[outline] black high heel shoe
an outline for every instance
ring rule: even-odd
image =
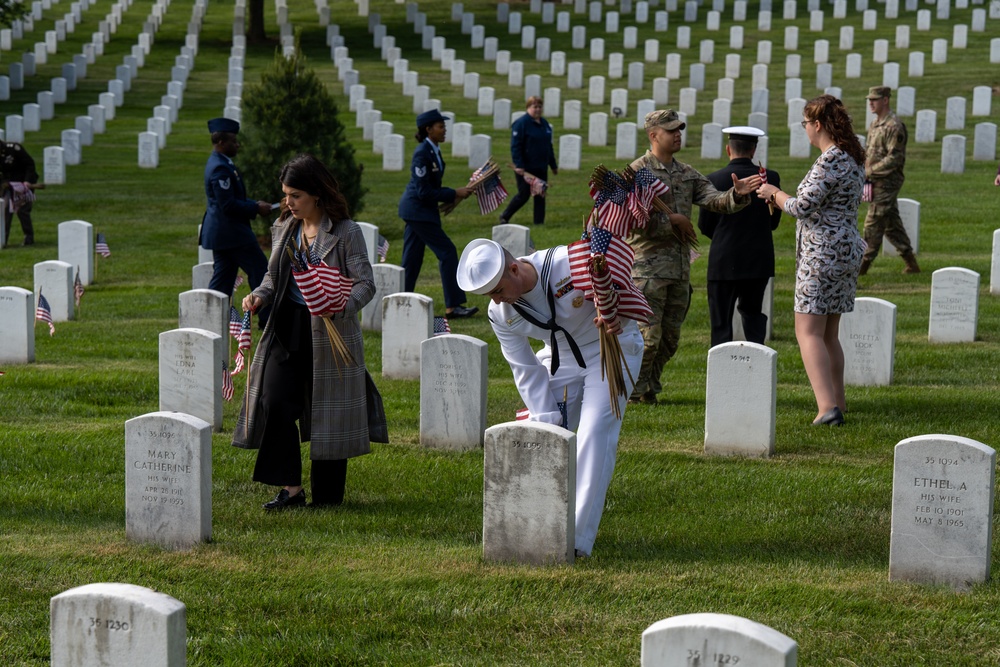
[[[814,426],[820,425],[839,426],[843,425],[845,422],[845,418],[843,413],[838,406],[835,407],[812,422]]]

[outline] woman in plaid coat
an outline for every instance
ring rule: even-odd
[[[275,498],[262,506],[269,511],[306,504],[299,442],[310,441],[312,505],[337,505],[343,501],[348,458],[370,453],[369,402],[377,399],[382,432],[385,428],[380,399],[364,367],[363,340],[357,313],[374,297],[375,287],[364,239],[358,225],[349,218],[348,207],[333,176],[321,162],[311,156],[298,156],[283,167],[280,178],[287,208],[272,228],[272,250],[266,275],[261,285],[243,300],[243,309],[253,311],[271,304],[273,309],[250,368],[248,392],[234,434],[233,446],[259,449],[253,480],[282,487]],[[292,273],[292,261],[286,248],[303,252],[314,266],[320,261],[353,281],[345,309],[325,318],[310,315]],[[324,320],[329,318],[350,354],[350,360],[334,354]]]

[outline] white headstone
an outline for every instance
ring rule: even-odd
[[[470,137],[468,166],[472,168],[478,168],[483,166],[492,155],[491,143],[492,139],[490,135],[486,134],[475,134]]]
[[[483,531],[484,560],[491,562],[509,561],[539,565],[574,562],[576,487],[576,435],[572,432],[547,423],[523,421],[499,424],[486,430],[484,442]]]
[[[616,150],[615,152],[616,160],[630,160],[635,158],[637,146],[636,124],[631,122],[621,122],[616,129]]]
[[[962,591],[989,579],[990,573],[996,453],[994,449],[974,440],[960,436],[939,434],[915,436],[901,441],[895,446],[889,568],[889,580],[949,586]]]
[[[979,274],[971,270],[958,267],[948,267],[934,271],[932,278],[928,340],[933,343],[975,342],[978,316],[978,306]]]
[[[382,300],[382,375],[388,379],[420,379],[420,346],[423,340],[431,337],[433,330],[433,299],[424,295],[406,292],[384,296]]]
[[[603,112],[597,112],[589,114],[588,129],[588,146],[607,146],[607,138],[608,114]]]
[[[40,291],[44,295],[50,306],[53,322],[62,322],[74,319],[74,293],[73,286],[76,268],[67,262],[55,260],[49,260],[37,263],[33,267],[35,302],[39,302],[37,296]]]
[[[897,203],[900,217],[914,253],[919,253],[920,225],[921,204],[917,201],[909,198],[898,198]],[[893,257],[898,256],[895,246],[884,237],[882,245],[882,255]]]
[[[588,103],[592,105],[603,105],[605,100],[605,77],[596,75],[589,78]]]
[[[35,361],[35,339],[34,332],[36,307],[34,294],[29,290],[12,286],[0,287],[0,364],[26,364]]]
[[[186,328],[162,332],[159,337],[159,410],[181,412],[200,418],[212,425],[215,430],[222,430],[222,401],[223,365],[226,361],[226,339],[208,330]]]
[[[936,124],[937,112],[929,109],[924,109],[916,111],[916,122],[915,143],[934,143],[936,135]]]
[[[404,290],[405,271],[402,267],[384,263],[373,264],[373,276],[376,290],[372,300],[362,309],[362,329],[376,331],[382,331],[382,298],[389,295],[399,293]]]
[[[186,663],[186,609],[183,603],[168,595],[144,587],[121,583],[93,583],[71,589],[50,598],[50,659],[52,665],[75,665],[121,667],[140,664],[150,667],[183,667]]]
[[[159,156],[159,139],[157,134],[149,131],[138,133],[138,166],[142,168],[157,168]]]
[[[966,99],[960,96],[947,97],[946,106],[946,111],[945,130],[960,130],[965,129]]]
[[[430,448],[463,451],[482,447],[486,425],[486,404],[488,373],[488,343],[472,337],[463,335],[439,335],[423,340],[420,345],[420,445]]]
[[[974,136],[973,161],[988,161],[992,162],[996,160],[997,128],[996,123],[984,122],[975,125]]]
[[[60,261],[70,264],[73,268],[75,278],[77,271],[81,282],[85,287],[93,282],[94,266],[94,233],[92,224],[82,220],[72,220],[63,222],[58,225],[58,257]]]
[[[513,223],[494,225],[492,229],[492,239],[498,243],[515,257],[523,257],[535,251],[529,228],[525,226]]]
[[[179,309],[178,328],[190,328],[203,329],[220,335],[224,340],[228,340],[229,332],[230,310],[229,298],[225,293],[209,289],[194,289],[179,293],[178,297]]]
[[[945,135],[942,140],[941,157],[941,173],[960,174],[964,173],[966,137],[959,135]]]
[[[712,454],[766,457],[773,453],[775,443],[777,352],[766,346],[748,342],[732,342],[715,346],[708,352],[706,392],[705,431],[705,454]]]
[[[744,665],[756,667],[797,667],[797,643],[785,635],[769,627],[742,617],[712,613],[696,613],[672,617],[652,624],[642,634],[640,667],[684,667],[728,665]]]
[[[163,411],[147,414],[125,421],[125,485],[126,537],[132,541],[156,544],[169,548],[186,549],[210,540],[212,535],[212,427],[210,423],[189,414]]]
[[[580,170],[581,164],[582,136],[574,134],[567,134],[559,137],[559,144],[558,165],[561,170],[572,171]]]
[[[844,381],[847,386],[886,386],[893,383],[896,322],[896,305],[882,299],[867,297],[858,297],[855,302],[855,311],[843,315],[840,322],[839,337],[845,358]]]
[[[405,139],[403,135],[390,133],[383,141],[382,146],[383,161],[382,165],[383,171],[402,171],[404,168],[404,157]]]
[[[66,182],[65,161],[65,150],[60,146],[46,146],[43,151],[44,165],[44,174],[43,179],[45,184],[63,184]]]

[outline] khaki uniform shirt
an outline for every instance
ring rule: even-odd
[[[630,164],[636,171],[644,166],[671,189],[660,198],[674,211],[691,219],[693,204],[712,211],[725,214],[735,213],[749,204],[751,196],[738,196],[732,188],[724,192],[718,191],[706,177],[692,167],[675,159],[668,165],[662,164],[648,149],[645,154]],[[625,239],[635,252],[635,260],[632,274],[634,278],[654,278],[689,281],[690,277],[690,250],[688,245],[679,241],[674,234],[666,213],[653,209],[647,226],[643,229],[636,229]]]

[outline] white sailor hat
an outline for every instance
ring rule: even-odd
[[[747,126],[732,126],[723,128],[722,132],[728,134],[731,139],[747,141],[757,143],[759,138],[765,136],[765,132],[755,127]]]
[[[494,241],[486,239],[474,239],[464,249],[459,262],[457,273],[457,283],[462,290],[484,295],[494,290],[504,274],[504,251],[501,245]]]

